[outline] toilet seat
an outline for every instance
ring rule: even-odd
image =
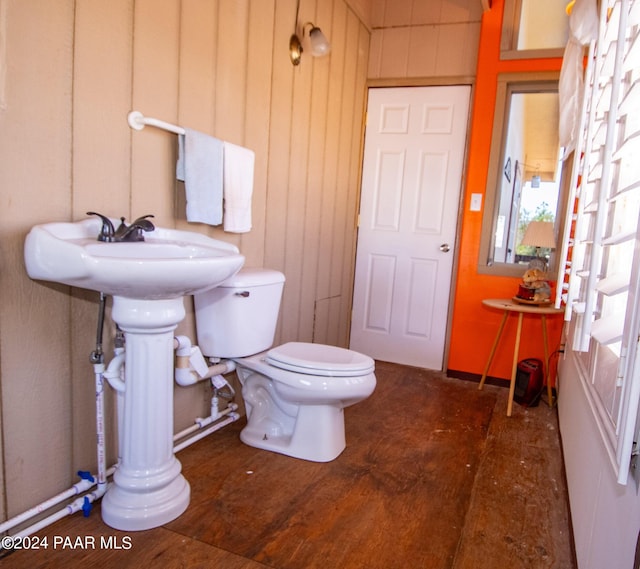
[[[365,375],[373,372],[375,367],[375,361],[368,356],[351,350],[328,345],[298,342],[289,342],[268,351],[265,358],[268,364],[278,368],[302,374],[329,377],[356,377]]]

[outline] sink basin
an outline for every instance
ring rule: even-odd
[[[235,246],[194,232],[160,228],[145,233],[145,241],[109,243],[96,241],[102,225],[99,219],[89,219],[78,222],[41,224],[32,228],[25,241],[25,262],[28,275],[33,279],[45,280],[97,291],[110,295],[143,300],[171,299],[203,291],[214,287],[237,272],[243,266],[244,258]]]

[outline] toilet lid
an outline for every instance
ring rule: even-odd
[[[290,342],[269,350],[267,354],[266,359],[269,364],[279,368],[310,375],[341,377],[363,376],[374,371],[375,364],[373,359],[365,355],[347,349],[319,344],[295,342]]]

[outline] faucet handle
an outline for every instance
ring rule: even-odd
[[[121,235],[125,233],[127,228],[126,224],[125,223],[125,217],[121,215],[120,219],[120,223],[118,227],[115,232],[116,237]]]
[[[133,221],[131,225],[136,226],[145,231],[153,231],[155,228],[154,224],[150,221],[148,221],[148,218],[154,218],[154,214],[147,214],[140,217]]]
[[[145,239],[143,233],[153,231],[156,227],[147,218],[155,216],[148,214],[135,219],[129,226],[126,225],[124,217],[121,217],[121,223],[115,232],[114,239],[117,242],[125,241],[129,242],[144,241]]]
[[[89,211],[85,213],[88,215],[94,215],[100,217],[102,221],[102,227],[100,232],[97,238],[98,241],[107,242],[111,242],[115,241],[115,230],[113,224],[109,218],[102,214],[95,212]]]

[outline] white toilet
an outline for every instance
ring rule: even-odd
[[[292,342],[270,349],[273,342],[285,278],[281,272],[265,269],[242,269],[239,273],[216,288],[194,296],[198,345],[205,356],[235,360],[247,413],[247,426],[241,431],[241,440],[248,445],[311,461],[326,462],[334,459],[345,449],[344,415],[343,409],[368,397],[375,389],[374,361],[368,356],[346,349],[319,344]]]

